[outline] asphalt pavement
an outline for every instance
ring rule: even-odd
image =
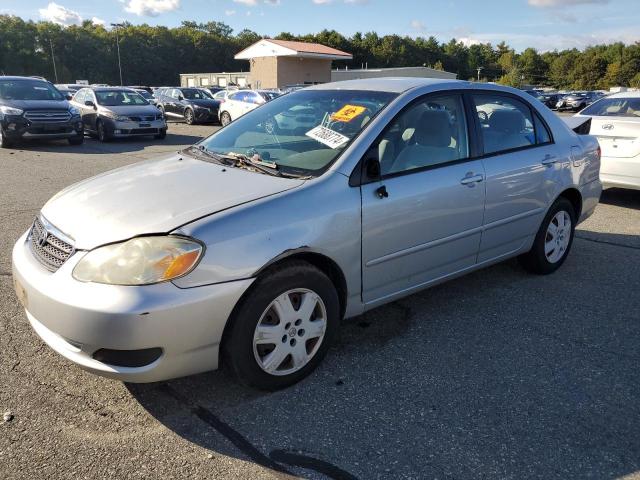
[[[340,338],[318,370],[300,384],[276,393],[259,392],[238,385],[224,370],[157,384],[128,385],[88,374],[53,352],[33,333],[12,289],[10,254],[14,241],[26,230],[46,199],[73,182],[124,165],[169,154],[216,130],[214,126],[194,126],[172,123],[166,141],[128,140],[102,144],[89,139],[79,148],[62,143],[32,144],[0,153],[0,416],[0,469],[1,479],[126,479],[131,478],[264,479],[298,477],[317,479],[525,479],[640,479],[640,192],[606,190],[594,216],[580,226],[570,255],[560,271],[545,277],[528,275],[512,260],[425,291],[344,322]]]

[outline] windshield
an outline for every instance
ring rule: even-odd
[[[274,99],[280,96],[277,92],[267,91],[263,91],[261,92],[257,92],[267,101],[269,101]]]
[[[139,93],[123,90],[109,90],[107,91],[95,91],[98,103],[103,106],[133,106],[148,105],[148,103]]]
[[[0,99],[9,100],[52,100],[61,101],[66,99],[52,84],[44,81],[34,80],[20,79],[18,80],[0,80]]]
[[[141,90],[137,92],[146,99],[152,99],[153,97],[148,91],[144,90]]]
[[[636,117],[640,117],[640,97],[634,98],[604,98],[599,100],[588,107],[581,112],[582,115],[599,116],[615,116]]]
[[[397,95],[392,93],[371,91],[325,90],[302,90],[273,100],[239,118],[201,143],[208,151],[223,155],[236,153],[274,164],[282,171],[307,175],[320,175],[362,130],[368,122]]]
[[[206,99],[210,98],[209,96],[205,95],[205,94],[202,90],[196,89],[182,89],[182,93],[185,98],[193,100],[194,99]]]

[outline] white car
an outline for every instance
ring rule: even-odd
[[[221,103],[219,112],[220,122],[224,126],[230,123],[243,115],[278,96],[277,92],[261,90],[239,90],[234,92],[229,92],[225,99],[225,101]]]
[[[602,151],[602,155],[600,176],[605,188],[615,187],[640,190],[640,92],[624,92],[604,97],[574,116],[579,117],[591,117],[590,134],[597,137]]]

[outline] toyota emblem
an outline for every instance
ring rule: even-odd
[[[43,229],[40,233],[39,237],[37,239],[37,243],[40,247],[44,247],[46,245],[48,236],[48,232],[47,231]]]
[[[612,124],[603,124],[602,127],[602,129],[608,130],[612,130],[614,127],[614,125]]]

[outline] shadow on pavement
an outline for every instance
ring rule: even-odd
[[[640,191],[637,190],[614,188],[603,190],[600,200],[601,203],[617,206],[636,209],[640,209]]]
[[[597,236],[608,244],[577,240],[567,261],[557,273],[544,277],[525,274],[513,260],[433,288],[344,322],[340,338],[316,373],[289,389],[269,394],[240,386],[224,370],[152,385],[127,385],[131,393],[152,416],[183,438],[207,449],[247,460],[281,472],[312,478],[595,478],[613,479],[640,471],[640,413],[638,372],[640,327],[640,278],[637,274],[640,250],[618,246],[626,241],[611,234]],[[185,424],[185,415],[196,420]]]

